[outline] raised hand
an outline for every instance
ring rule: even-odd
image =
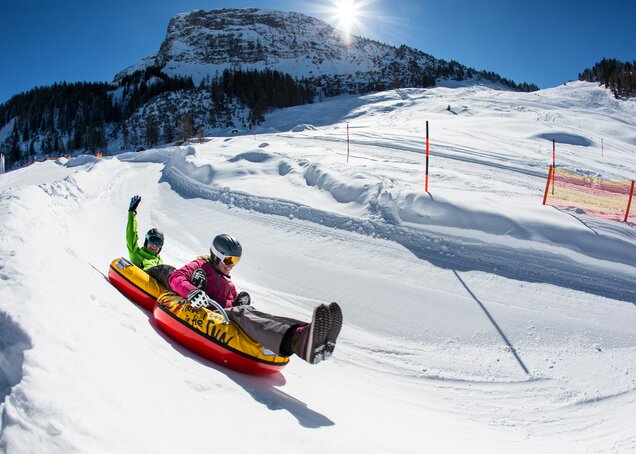
[[[128,212],[129,211],[137,213],[136,212],[137,208],[141,201],[141,197],[138,195],[136,195],[131,198],[131,199]]]

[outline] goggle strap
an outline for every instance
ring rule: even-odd
[[[216,257],[221,261],[224,261],[225,257],[225,255],[221,253],[212,246],[210,250],[214,255]]]
[[[217,258],[222,262],[227,265],[234,264],[238,263],[238,260],[234,260],[230,259],[230,263],[227,263],[226,258],[231,257],[232,256],[227,256],[221,253],[212,246],[210,250],[214,255]]]

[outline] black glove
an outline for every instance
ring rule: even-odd
[[[136,195],[131,198],[131,199],[128,211],[137,213],[136,212],[136,210],[141,201],[141,197],[137,195]]]
[[[196,268],[198,269],[195,269],[190,279],[190,282],[196,287],[201,290],[205,288],[207,281],[207,277],[205,273],[201,268]]]
[[[237,296],[232,303],[233,307],[237,306],[250,305],[251,303],[251,298],[248,292],[242,291]]]
[[[191,291],[188,295],[188,301],[191,305],[193,309],[197,309],[201,307],[208,307],[208,300],[207,296],[201,289],[196,289]]]

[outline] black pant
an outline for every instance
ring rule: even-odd
[[[150,268],[144,271],[148,274],[167,289],[172,290],[168,282],[170,275],[174,272],[176,268],[170,265],[162,264]]]
[[[253,340],[260,343],[269,350],[280,356],[290,356],[292,353],[291,345],[293,332],[293,328],[300,326],[307,325],[304,322],[286,317],[277,316],[256,310],[253,306],[247,305],[243,305],[225,309],[228,317],[234,322]]]

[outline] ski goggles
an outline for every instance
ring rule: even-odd
[[[240,257],[238,256],[225,256],[221,261],[227,266],[233,266],[239,263],[240,259]]]
[[[211,251],[217,258],[227,266],[233,266],[239,263],[240,259],[240,256],[227,256],[212,248]]]
[[[159,235],[153,234],[147,234],[145,238],[147,242],[148,243],[156,245],[157,247],[162,248],[164,241],[163,237]]]

